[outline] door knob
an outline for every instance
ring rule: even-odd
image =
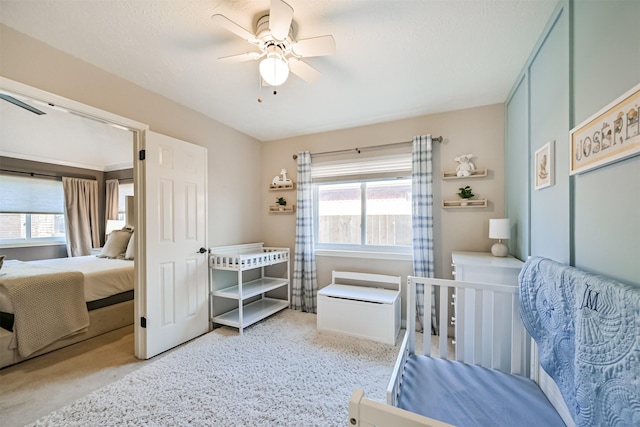
[[[203,247],[201,247],[198,252],[198,253],[203,254],[207,252],[207,250]]]

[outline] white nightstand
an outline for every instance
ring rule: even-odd
[[[495,257],[490,253],[453,251],[452,258],[453,275],[456,280],[466,281],[480,283],[493,283],[518,286],[518,276],[524,264],[523,262],[511,256],[505,257]]]

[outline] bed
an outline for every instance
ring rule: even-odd
[[[24,262],[12,260],[5,262],[0,274],[0,368],[11,365],[36,356],[116,329],[133,323],[133,292],[135,271],[133,260],[102,258],[90,256]],[[17,282],[19,291],[14,290]]]
[[[409,277],[407,330],[387,393],[387,404],[366,398],[363,390],[355,389],[349,404],[349,424],[356,426],[457,426],[544,425],[553,426],[640,425],[640,338],[640,289],[542,258],[532,258],[526,262],[519,279],[520,287]],[[440,297],[439,339],[441,352],[432,353],[430,340],[426,339],[421,353],[416,347],[415,318],[415,294],[417,285],[425,287],[425,308],[431,305],[431,288],[435,287]],[[448,295],[455,294],[455,353],[447,354]],[[509,313],[510,322],[493,322],[504,311]],[[504,327],[508,329],[510,341],[500,340]],[[427,315],[425,329],[429,331],[430,321]]]

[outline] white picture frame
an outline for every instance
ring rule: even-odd
[[[555,161],[554,157],[555,147],[555,141],[549,141],[536,151],[534,157],[534,186],[536,190],[538,190],[555,185]]]
[[[570,160],[569,169],[570,175],[582,173],[636,155],[640,153],[640,84],[638,84],[593,115],[578,125],[570,131]]]

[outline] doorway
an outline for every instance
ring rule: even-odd
[[[135,356],[144,359],[181,344],[208,331],[208,265],[206,258],[207,236],[206,228],[207,196],[207,148],[151,132],[147,125],[0,77],[0,91],[10,96],[14,95],[23,100],[45,105],[75,116],[80,116],[122,130],[131,132],[133,136],[133,149],[134,209],[135,261],[134,306]],[[182,221],[182,225],[188,232],[158,243],[170,242],[160,258],[156,252],[147,252],[155,244],[150,239],[157,235],[145,232],[148,224],[164,226],[153,230],[175,229],[180,217],[176,212],[185,210],[188,221]],[[148,194],[155,195],[161,194],[161,202],[151,203],[147,209]],[[159,297],[162,309],[159,314],[153,312],[157,304]],[[158,279],[155,274],[157,269],[163,271]],[[149,276],[153,286],[147,287]],[[149,321],[148,316],[158,314]],[[173,334],[164,333],[173,329]],[[175,245],[186,241],[186,245]],[[149,332],[163,330],[154,334]]]
[[[140,209],[144,196],[144,187],[140,181],[134,155],[144,146],[144,134],[149,129],[147,125],[26,85],[0,77],[0,93],[19,100],[46,114],[51,118],[58,118],[61,122],[60,127],[80,124],[85,136],[80,137],[80,146],[74,148],[63,141],[56,141],[51,134],[45,136],[46,146],[36,146],[34,151],[29,151],[27,141],[34,138],[42,143],[42,139],[29,134],[16,142],[21,146],[12,146],[8,141],[13,138],[4,139],[1,156],[41,162],[50,162],[57,157],[57,165],[79,167],[88,170],[93,168],[82,166],[74,155],[83,152],[106,152],[113,155],[115,139],[110,139],[110,149],[91,147],[92,138],[88,136],[93,132],[97,140],[105,145],[105,140],[116,135],[125,135],[128,147],[128,166],[133,169],[134,192],[139,196],[135,198],[135,212],[144,212]],[[140,277],[139,260],[144,260],[139,256],[145,252],[144,241],[139,234],[135,236],[136,250],[134,261],[134,319],[137,318],[138,303],[138,295],[145,292],[146,284]],[[12,106],[12,111],[38,119],[42,117]],[[134,228],[138,227],[137,213],[134,217]],[[2,100],[3,108],[10,104]],[[63,138],[72,139],[66,133]],[[96,162],[95,156],[89,163]],[[105,222],[100,220],[102,229]],[[96,175],[100,167],[95,167]]]

